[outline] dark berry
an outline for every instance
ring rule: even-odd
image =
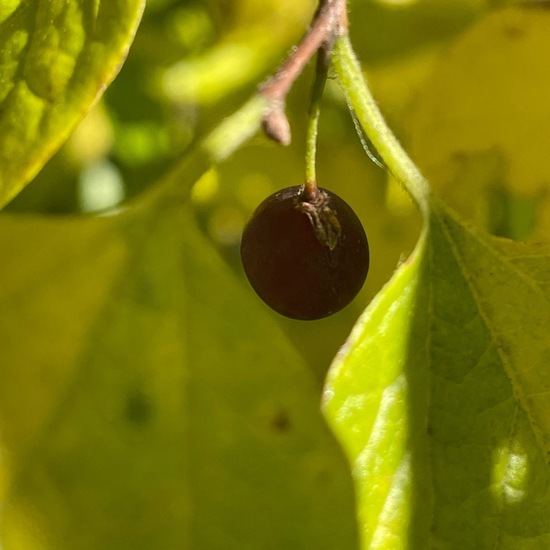
[[[244,230],[241,243],[241,256],[244,269],[249,282],[263,301],[278,313],[295,319],[308,320],[318,319],[331,315],[344,307],[354,298],[361,288],[367,275],[369,264],[369,251],[367,238],[358,217],[345,201],[330,191],[319,189],[314,197],[306,197],[303,186],[294,186],[282,190],[270,196],[259,205]]]

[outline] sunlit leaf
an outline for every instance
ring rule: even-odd
[[[550,450],[550,303],[550,248],[545,245],[520,244],[486,237],[459,222],[439,201],[434,201],[430,226],[408,263],[403,264],[363,317],[331,369],[325,393],[325,412],[351,459],[359,497],[359,515],[363,533],[363,548],[426,548],[544,548],[550,544],[550,470],[547,463]]]
[[[16,0],[0,7],[0,206],[12,198],[39,170],[63,141],[117,73],[130,45],[144,6],[144,0],[79,1],[75,0]]]

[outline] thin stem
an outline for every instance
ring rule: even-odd
[[[308,121],[306,143],[306,153],[305,157],[306,165],[306,176],[304,190],[304,199],[309,200],[314,199],[318,193],[316,177],[316,161],[317,143],[321,101],[326,82],[332,47],[326,43],[318,52],[316,73],[312,91],[308,114]]]
[[[403,186],[417,204],[423,214],[427,215],[429,211],[430,191],[429,185],[416,166],[404,150],[386,123],[369,89],[358,61],[352,48],[348,34],[338,37],[334,48],[333,63],[337,76],[351,106],[355,112],[364,131],[378,152],[396,180]]]
[[[237,149],[249,140],[259,129],[263,114],[267,106],[267,100],[259,95],[255,95],[237,111],[227,118],[201,141],[196,148],[186,155],[160,180],[159,185],[153,187],[148,195],[149,199],[156,196],[161,197],[165,195],[183,197],[187,197],[193,184],[211,167],[224,161]]]
[[[216,128],[208,135],[204,139],[200,146],[202,150],[213,164],[218,164],[226,159],[237,149],[244,143],[250,139],[258,130],[262,114],[265,111],[266,101],[263,97],[257,95],[253,97],[237,111],[227,118]]]

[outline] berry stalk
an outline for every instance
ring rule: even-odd
[[[305,160],[306,166],[306,175],[303,196],[304,200],[310,202],[316,199],[319,193],[317,186],[316,169],[316,161],[317,143],[321,101],[327,77],[332,47],[327,43],[318,51],[317,62],[317,69],[310,102],[308,114],[308,119]]]

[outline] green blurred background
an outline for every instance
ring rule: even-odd
[[[149,0],[136,40],[118,78],[65,145],[24,191],[7,208],[11,211],[37,211],[53,215],[109,211],[130,205],[206,133],[250,96],[260,81],[273,71],[307,27],[317,2],[310,0]],[[488,74],[486,81],[468,80],[468,59],[494,56],[496,39],[482,23],[496,10],[521,3],[491,0],[352,0],[349,4],[352,40],[377,99],[391,126],[433,183],[462,213],[496,234],[517,238],[544,235],[546,185],[543,175],[526,191],[506,177],[510,156],[523,154],[518,146],[466,148],[462,143],[450,152],[440,150],[441,140],[451,143],[457,132],[454,119],[447,123],[447,134],[434,130],[433,123],[441,120],[437,98],[443,98],[439,107],[471,127],[471,119],[461,119],[461,107],[469,93],[480,98],[480,84],[499,101],[498,87]],[[329,319],[308,323],[288,320],[272,313],[310,364],[320,383],[335,352],[344,342],[357,317],[416,243],[421,220],[407,196],[365,153],[336,82],[330,81],[325,94],[320,128],[318,172],[320,185],[336,192],[351,204],[364,223],[371,247],[371,270],[363,291],[350,307]],[[305,125],[312,74],[310,66],[287,98],[294,140],[287,149],[276,145],[259,135],[227,162],[198,181],[190,193],[198,223],[244,283],[238,251],[242,226],[261,199],[283,187],[302,183],[304,176]],[[460,166],[449,176],[441,167],[458,160]],[[467,112],[473,120],[480,116],[483,104]],[[503,114],[510,105],[501,103]],[[529,45],[521,55],[529,56]],[[492,130],[500,136],[505,129]],[[521,56],[514,62],[521,67]]]

